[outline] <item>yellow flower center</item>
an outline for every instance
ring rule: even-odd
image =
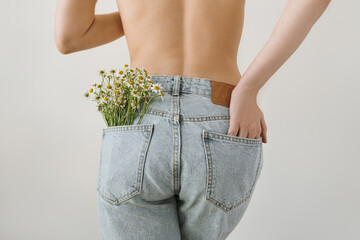
[[[129,84],[132,85],[135,83],[132,81],[130,81]]]
[[[92,87],[89,91],[91,94],[93,92],[93,88]]]
[[[154,88],[155,90],[159,90],[160,89],[159,86],[155,86]]]
[[[113,87],[110,85],[108,85],[107,88],[110,89]]]

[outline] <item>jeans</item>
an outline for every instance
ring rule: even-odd
[[[247,209],[263,165],[263,150],[262,139],[251,139],[227,134],[229,126],[229,108],[211,102],[211,80],[204,78],[193,78],[176,75],[152,75],[152,82],[160,83],[164,88],[164,101],[159,96],[153,100],[139,125],[127,125],[107,127],[102,130],[102,142],[100,151],[97,193],[98,223],[101,240],[223,240],[236,228]],[[133,123],[136,124],[138,116]]]

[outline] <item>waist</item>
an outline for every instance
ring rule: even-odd
[[[204,54],[194,53],[190,56],[182,57],[183,53],[175,54],[171,52],[167,52],[162,54],[139,54],[131,57],[130,65],[134,67],[143,67],[148,71],[150,75],[154,75],[173,76],[178,75],[189,78],[203,78],[219,82],[227,83],[236,86],[241,77],[240,71],[239,71],[236,59],[233,55],[225,52],[219,53],[214,56]]]

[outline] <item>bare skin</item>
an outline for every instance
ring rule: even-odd
[[[55,39],[57,48],[61,53],[66,54],[77,52],[103,45],[125,36],[129,49],[131,67],[143,67],[148,70],[151,75],[176,75],[205,78],[228,83],[236,86],[232,93],[229,112],[230,118],[228,133],[230,135],[257,139],[261,136],[264,143],[267,143],[267,128],[263,113],[257,104],[257,96],[260,89],[286,61],[300,45],[329,4],[331,0],[289,0],[280,18],[267,42],[244,73],[240,73],[237,64],[237,55],[243,27],[245,0],[214,0],[210,1],[190,0],[159,0],[155,1],[139,0],[116,0],[119,11],[107,14],[95,14],[95,7],[97,0],[58,0],[55,19]]]

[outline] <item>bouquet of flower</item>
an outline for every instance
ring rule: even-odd
[[[164,99],[164,95],[161,90],[163,87],[159,84],[153,82],[145,69],[133,68],[126,64],[118,70],[112,69],[108,72],[101,70],[98,72],[102,79],[100,84],[95,83],[84,95],[86,98],[90,98],[98,104],[97,108],[101,113],[108,127],[112,126],[127,125],[132,125],[136,117],[139,116],[138,125],[140,123],[151,101],[160,95],[162,100]]]

